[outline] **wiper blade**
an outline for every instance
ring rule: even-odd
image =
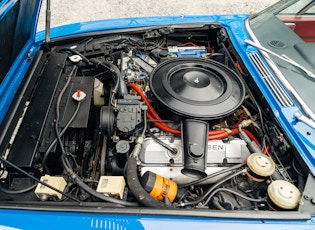
[[[310,71],[293,60],[287,56],[283,54],[280,55],[252,41],[247,39],[245,39],[244,42],[252,46],[253,46],[262,51],[266,51],[265,52],[277,57],[282,60],[283,60],[300,69],[304,72],[310,77],[314,79],[315,79],[315,74],[314,74]]]

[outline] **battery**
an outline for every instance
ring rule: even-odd
[[[170,55],[170,56],[185,57],[201,57],[203,53],[204,54],[208,53],[208,52],[205,46],[168,46],[168,51]]]

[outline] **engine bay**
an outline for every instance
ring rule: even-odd
[[[286,211],[299,209],[299,202],[307,179],[308,171],[274,118],[270,109],[233,46],[225,29],[220,24],[211,24],[200,27],[162,27],[73,38],[64,41],[60,40],[42,48],[29,75],[18,110],[6,141],[1,144],[1,151],[7,160],[1,166],[0,202],[60,204],[70,202],[100,206],[104,203],[115,206],[188,209],[239,210],[269,210]]]

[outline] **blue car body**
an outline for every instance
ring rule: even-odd
[[[88,229],[167,229],[171,228],[186,229],[198,228],[203,229],[213,228],[229,229],[233,228],[238,229],[250,228],[263,229],[314,229],[315,213],[301,212],[284,212],[276,215],[271,211],[266,211],[263,215],[252,212],[242,212],[234,217],[234,213],[213,213],[200,210],[194,214],[190,211],[179,214],[174,211],[170,211],[165,214],[163,212],[133,208],[124,210],[93,209],[73,209],[51,208],[45,205],[34,207],[18,208],[12,207],[0,209],[0,229],[65,229],[69,228]],[[59,41],[63,39],[80,35],[123,30],[145,28],[152,28],[163,25],[194,25],[206,23],[219,23],[227,32],[230,40],[256,84],[264,96],[277,120],[296,149],[304,160],[312,175],[315,175],[315,130],[305,123],[297,121],[294,113],[304,113],[293,101],[290,107],[283,106],[276,100],[273,92],[250,59],[248,54],[256,54],[263,60],[265,59],[256,48],[245,43],[244,39],[252,39],[246,26],[249,15],[209,15],[204,16],[183,16],[149,17],[115,19],[78,23],[52,28],[50,32],[51,41]],[[16,55],[0,84],[0,121],[2,125],[13,101],[17,97],[17,93],[29,68],[45,41],[45,31],[36,32],[36,25],[38,20],[41,1],[37,0],[32,6],[34,11],[27,14],[32,16],[29,37]],[[0,4],[0,21],[6,20],[12,8],[17,4],[22,4],[23,1],[4,0]],[[262,62],[268,67],[267,61]]]
[[[265,229],[266,227],[272,229],[280,228],[289,229],[294,229],[298,228],[303,229],[313,229],[313,220],[288,220],[284,221],[267,219],[267,220],[260,219],[252,220],[248,219],[245,217],[240,219],[220,217],[215,218],[193,217],[183,217],[156,215],[149,215],[115,214],[101,214],[65,212],[46,212],[40,211],[4,210],[0,213],[3,215],[3,221],[1,221],[1,228],[6,229],[39,229],[45,226],[45,229],[66,229],[72,227],[83,229],[157,229],[174,227],[183,229],[200,228],[206,229],[211,228],[229,229],[231,228],[240,229],[253,227],[259,229]],[[17,218],[19,221],[17,224]]]

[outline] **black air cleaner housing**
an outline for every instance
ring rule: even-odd
[[[184,158],[184,167],[181,172],[186,175],[192,177],[201,178],[206,176],[205,170],[209,124],[209,121],[221,118],[234,112],[240,106],[243,101],[245,93],[244,85],[237,75],[227,67],[220,63],[209,59],[195,58],[174,58],[161,63],[152,71],[150,79],[150,86],[153,93],[157,99],[163,106],[167,108],[181,120]]]
[[[220,63],[209,59],[195,58],[175,58],[163,62],[152,71],[150,81],[151,90],[160,103],[161,103],[176,114],[182,117],[194,118],[204,120],[210,120],[220,118],[232,113],[235,109],[239,107],[243,100],[245,92],[243,83],[239,78],[232,70]]]

